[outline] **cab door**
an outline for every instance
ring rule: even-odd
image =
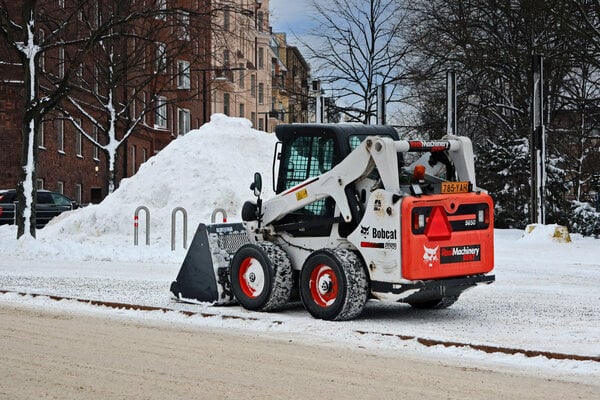
[[[334,136],[316,135],[312,136],[300,136],[294,137],[287,143],[283,143],[279,173],[279,177],[276,192],[280,193],[292,188],[311,178],[318,176],[332,169],[337,163],[339,158],[336,151],[336,142]],[[329,236],[332,223],[328,221],[328,217],[334,217],[335,204],[332,198],[327,198],[319,200],[289,214],[276,224],[280,225],[304,222],[310,224],[310,228],[300,228],[289,231],[294,236]],[[323,225],[314,227],[313,221],[324,221]]]

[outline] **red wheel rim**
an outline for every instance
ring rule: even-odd
[[[238,280],[240,288],[245,295],[250,298],[256,298],[261,294],[264,288],[265,280],[264,271],[259,261],[253,257],[247,257],[241,262],[238,274]]]
[[[317,305],[324,308],[333,304],[337,298],[338,290],[338,279],[333,269],[324,264],[317,265],[311,273],[309,283],[311,296]]]

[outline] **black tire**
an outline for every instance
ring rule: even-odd
[[[268,242],[259,242],[244,245],[237,251],[230,264],[230,275],[231,285],[235,298],[244,308],[255,311],[268,311],[280,308],[289,301],[292,285],[292,271],[291,264],[287,255],[278,245]]]
[[[459,296],[449,296],[444,298],[420,302],[408,302],[413,307],[419,309],[442,309],[447,308],[451,306],[458,300]]]
[[[363,262],[356,254],[346,249],[323,249],[312,253],[305,262],[300,273],[300,296],[305,308],[315,318],[327,320],[350,320],[359,316],[363,311],[368,295],[369,286]]]

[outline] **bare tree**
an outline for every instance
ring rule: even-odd
[[[308,40],[303,40],[303,44],[308,50],[308,56],[312,63],[315,73],[321,80],[329,83],[335,92],[339,103],[345,103],[339,109],[348,119],[369,124],[375,115],[377,85],[384,85],[388,87],[388,102],[398,98],[398,86],[404,77],[402,65],[409,51],[409,47],[403,40],[407,19],[402,0],[352,0],[348,1],[332,0],[324,3],[313,1],[318,28],[310,34]]]
[[[596,186],[600,177],[600,151],[598,150],[600,122],[600,108],[598,104],[600,100],[600,68],[584,62],[579,68],[574,68],[567,76],[560,100],[556,118],[557,123],[553,131],[562,138],[556,144],[564,155],[562,165],[572,181],[574,197],[577,202],[583,201],[583,195],[584,189],[600,189]]]
[[[567,74],[573,66],[570,51],[573,39],[558,16],[567,13],[567,3],[558,0],[542,2],[537,0],[505,1],[472,0],[467,1],[418,0],[414,2],[415,28],[411,40],[415,46],[412,70],[415,78],[413,88],[422,110],[437,104],[437,108],[421,114],[425,126],[432,127],[431,135],[443,135],[444,102],[445,94],[443,80],[432,86],[435,77],[443,79],[447,69],[455,69],[459,77],[459,130],[472,138],[478,150],[482,168],[478,172],[478,181],[495,195],[498,227],[522,227],[528,221],[529,184],[529,137],[532,131],[530,114],[531,104],[531,67],[533,54],[544,54],[546,62],[545,66],[546,122],[551,121]],[[558,166],[561,155],[549,145],[547,155],[548,164],[555,167],[548,169],[547,196],[549,213],[548,220],[561,217],[560,208],[564,206],[564,173]],[[549,124],[548,135],[553,135]]]
[[[163,123],[166,123],[166,109],[169,104],[181,103],[198,96],[200,85],[204,85],[193,66],[202,65],[206,60],[211,14],[210,10],[179,8],[146,10],[146,16],[137,23],[120,26],[114,35],[98,42],[91,53],[93,59],[85,67],[84,76],[67,97],[60,109],[80,133],[106,154],[108,178],[108,192],[113,193],[118,180],[115,172],[118,151],[131,135],[139,128],[157,132],[164,130]],[[92,131],[84,129],[84,125],[77,116],[81,116],[93,127]]]
[[[31,236],[35,237],[36,222],[35,218],[36,198],[35,184],[36,178],[37,152],[36,145],[40,122],[70,90],[70,81],[88,52],[103,36],[108,35],[117,22],[113,16],[104,23],[91,30],[83,29],[78,20],[81,10],[96,2],[84,0],[70,2],[68,6],[61,2],[50,3],[36,0],[25,0],[21,2],[7,2],[3,0],[0,3],[0,39],[8,50],[6,55],[10,61],[18,64],[18,73],[22,79],[24,90],[24,105],[22,121],[22,170],[17,189],[17,198],[19,205],[17,212],[17,237],[23,236],[28,228]],[[40,61],[51,54],[59,54],[56,73],[40,74]]]

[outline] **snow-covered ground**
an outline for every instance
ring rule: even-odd
[[[177,303],[170,298],[169,285],[176,276],[184,256],[181,214],[177,218],[176,251],[171,251],[171,212],[176,207],[184,207],[188,214],[188,243],[199,222],[209,222],[213,210],[218,207],[226,208],[229,221],[239,220],[239,211],[244,201],[252,197],[249,187],[254,171],[262,172],[266,188],[270,186],[274,136],[251,129],[249,121],[216,115],[209,124],[178,139],[142,166],[135,176],[123,182],[118,190],[99,204],[64,214],[39,231],[36,240],[28,238],[17,241],[14,226],[0,226],[0,290],[129,303],[209,313],[214,317],[186,316],[179,313],[116,310],[70,301],[56,301],[48,298],[0,294],[0,302],[86,313],[100,314],[175,324],[185,324],[282,336],[302,336],[305,340],[363,349],[386,355],[403,353],[470,364],[474,363],[537,372],[593,382],[600,373],[600,362],[549,360],[543,357],[527,358],[522,355],[491,354],[463,348],[426,347],[413,340],[403,340],[398,336],[412,336],[439,340],[589,356],[600,357],[600,240],[573,235],[571,244],[555,242],[550,235],[551,227],[538,227],[529,236],[515,230],[495,230],[496,283],[470,290],[450,309],[430,311],[416,310],[406,305],[369,302],[361,318],[347,322],[316,321],[297,303],[278,313],[254,313],[236,306],[218,307]],[[142,204],[150,209],[150,246],[145,246],[145,215],[140,213],[140,246],[133,246],[133,217],[135,209]],[[233,319],[226,316],[241,316],[245,319]]]

